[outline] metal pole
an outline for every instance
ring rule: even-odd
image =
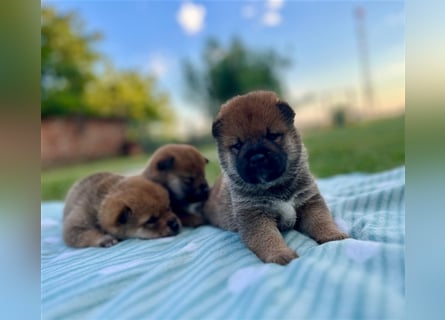
[[[363,92],[365,107],[369,110],[374,107],[374,98],[373,89],[371,81],[370,69],[369,60],[368,50],[367,37],[364,20],[365,16],[365,12],[362,7],[358,7],[355,11],[355,15],[357,23],[357,34],[358,46],[360,57],[362,70],[363,86]]]

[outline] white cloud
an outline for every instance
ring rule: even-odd
[[[163,54],[159,53],[155,53],[150,56],[147,68],[149,72],[153,73],[157,78],[161,78],[167,74],[169,67],[169,63],[167,58]]]
[[[247,19],[249,19],[253,18],[256,14],[256,8],[252,5],[247,5],[242,8],[242,12],[241,12],[243,17]]]
[[[262,23],[267,26],[276,26],[280,24],[281,22],[281,16],[279,12],[273,11],[268,11],[263,15],[262,19]]]
[[[266,6],[270,9],[274,9],[276,10],[281,9],[282,5],[283,7],[284,0],[267,0],[266,2]]]
[[[206,13],[206,9],[203,5],[195,4],[192,2],[183,2],[178,12],[176,17],[179,24],[186,33],[190,35],[196,34],[202,30],[204,26],[204,21]]]
[[[262,17],[261,22],[262,24],[266,26],[273,27],[278,25],[281,24],[282,19],[280,11],[282,9],[284,2],[284,0],[266,0],[265,7],[265,11]]]

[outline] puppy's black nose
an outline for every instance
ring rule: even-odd
[[[208,194],[209,190],[209,188],[207,184],[202,184],[200,187],[201,192],[204,194]]]
[[[173,220],[168,221],[168,223],[167,223],[171,230],[176,234],[179,232],[180,227],[177,221],[175,220],[177,219],[173,219]]]
[[[249,164],[252,166],[257,166],[262,164],[266,162],[266,158],[264,154],[262,153],[258,153],[256,154],[255,154],[249,158]]]

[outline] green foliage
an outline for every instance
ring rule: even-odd
[[[88,82],[94,78],[92,70],[93,65],[100,57],[98,53],[93,50],[93,43],[102,37],[99,33],[84,34],[82,22],[75,13],[63,14],[58,14],[53,8],[47,7],[43,7],[41,13],[41,84],[42,116],[72,114],[82,114],[86,112],[83,97],[84,88]]]
[[[344,127],[346,124],[348,116],[348,106],[344,105],[338,105],[333,108],[333,109],[331,113],[332,119],[332,124],[336,127]]]
[[[233,39],[228,48],[224,48],[214,39],[209,39],[203,54],[203,63],[202,70],[187,60],[183,62],[183,69],[187,87],[192,97],[201,102],[204,101],[209,115],[215,116],[219,110],[220,105],[231,97],[251,91],[265,89],[274,91],[280,94],[282,90],[280,81],[279,72],[281,69],[289,64],[289,60],[280,56],[272,50],[261,52],[257,52],[248,48],[239,39]]]
[[[107,65],[105,72],[89,83],[85,91],[85,100],[88,106],[89,113],[104,117],[130,118],[136,120],[150,119],[152,121],[162,120],[167,121],[171,120],[172,116],[171,110],[168,103],[168,97],[165,93],[157,94],[155,86],[155,78],[148,76],[142,76],[138,73],[134,71],[123,71],[119,72],[113,69],[111,65]]]
[[[107,59],[94,50],[94,43],[102,37],[99,33],[86,34],[80,17],[74,12],[63,14],[57,13],[52,7],[44,6],[41,12],[42,25],[41,34],[41,94],[42,106],[41,113],[42,117],[53,116],[75,115],[138,120],[147,120],[151,123],[158,121],[163,121],[168,124],[172,121],[173,115],[167,94],[156,92],[156,78],[148,76],[144,76],[135,71],[117,71]],[[103,72],[94,71],[99,69],[100,63],[105,66]]]

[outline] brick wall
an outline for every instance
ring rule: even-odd
[[[41,126],[41,163],[42,167],[46,167],[63,164],[80,162],[86,160],[97,159],[120,154],[122,153],[122,148],[125,142],[125,133],[126,125],[124,121],[112,119],[94,119],[72,118],[52,118],[48,119],[42,119]]]

